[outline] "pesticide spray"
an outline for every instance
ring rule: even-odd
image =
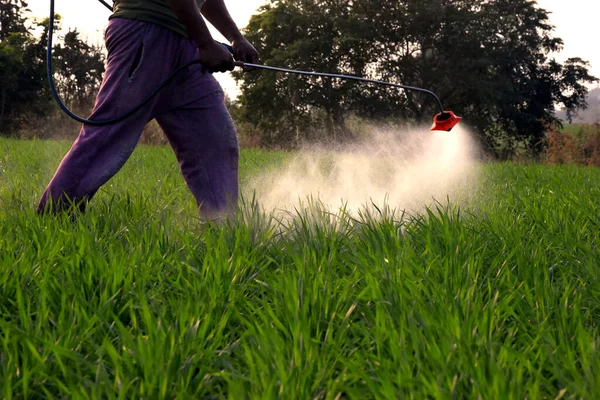
[[[260,173],[249,180],[245,186],[245,193],[253,192],[266,211],[276,213],[286,213],[303,208],[310,202],[316,200],[321,207],[334,214],[342,209],[351,214],[368,211],[372,214],[375,209],[392,211],[395,215],[404,212],[410,214],[422,212],[425,207],[448,201],[458,205],[471,191],[477,179],[475,164],[478,152],[469,130],[461,126],[450,132],[429,131],[424,128],[412,128],[396,129],[371,126],[369,136],[358,143],[334,149],[319,147],[306,147],[296,154],[284,168]]]

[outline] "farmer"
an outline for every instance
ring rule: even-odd
[[[139,103],[180,66],[198,58],[202,65],[195,64],[181,73],[145,107],[130,117],[118,123],[102,127],[83,125],[78,137],[65,157],[45,191],[38,206],[38,213],[65,211],[73,202],[83,211],[87,201],[93,197],[97,190],[119,171],[133,152],[146,124],[153,119],[157,120],[175,153],[185,180],[200,208],[200,215],[203,220],[215,220],[231,215],[238,198],[238,143],[236,131],[224,103],[224,92],[211,73],[230,71],[234,69],[234,60],[252,63],[258,62],[258,53],[242,35],[230,16],[223,0],[116,0],[105,35],[108,56],[105,75],[90,120],[108,119],[121,114]],[[233,48],[234,56],[223,46],[213,40],[202,15],[229,40]]]

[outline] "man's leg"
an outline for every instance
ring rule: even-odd
[[[121,114],[142,101],[151,91],[175,69],[177,49],[181,47],[181,38],[155,25],[122,19],[114,19],[109,24],[106,35],[106,43],[108,51],[107,69],[90,119],[108,119]],[[152,117],[157,99],[130,117],[115,124],[101,127],[84,125],[70,150],[63,160],[40,200],[38,212],[50,211],[55,212],[67,208],[70,202],[80,202],[91,199],[100,187],[118,172],[130,156],[138,142],[145,125]]]
[[[238,170],[239,152],[237,134],[232,120],[225,106],[223,91],[213,76],[201,72],[199,67],[192,67],[188,75],[177,85],[178,95],[173,97],[174,107],[156,118],[167,137],[175,153],[185,180],[200,207],[200,216],[206,220],[213,220],[232,216],[238,201]]]

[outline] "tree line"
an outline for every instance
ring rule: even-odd
[[[13,134],[33,120],[45,117],[57,112],[48,87],[46,63],[49,23],[48,19],[37,20],[32,17],[26,0],[0,0],[0,135],[7,136]],[[78,30],[71,30],[60,36],[60,40],[54,46],[54,69],[53,73],[59,93],[65,103],[71,108],[79,109],[89,107],[100,85],[104,71],[104,56],[100,48],[89,44],[81,38]],[[60,16],[58,16],[55,30],[60,28]]]

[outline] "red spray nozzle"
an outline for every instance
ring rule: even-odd
[[[451,111],[445,111],[438,114],[434,117],[434,121],[431,130],[434,131],[445,131],[450,132],[462,119],[462,117],[457,116]]]

